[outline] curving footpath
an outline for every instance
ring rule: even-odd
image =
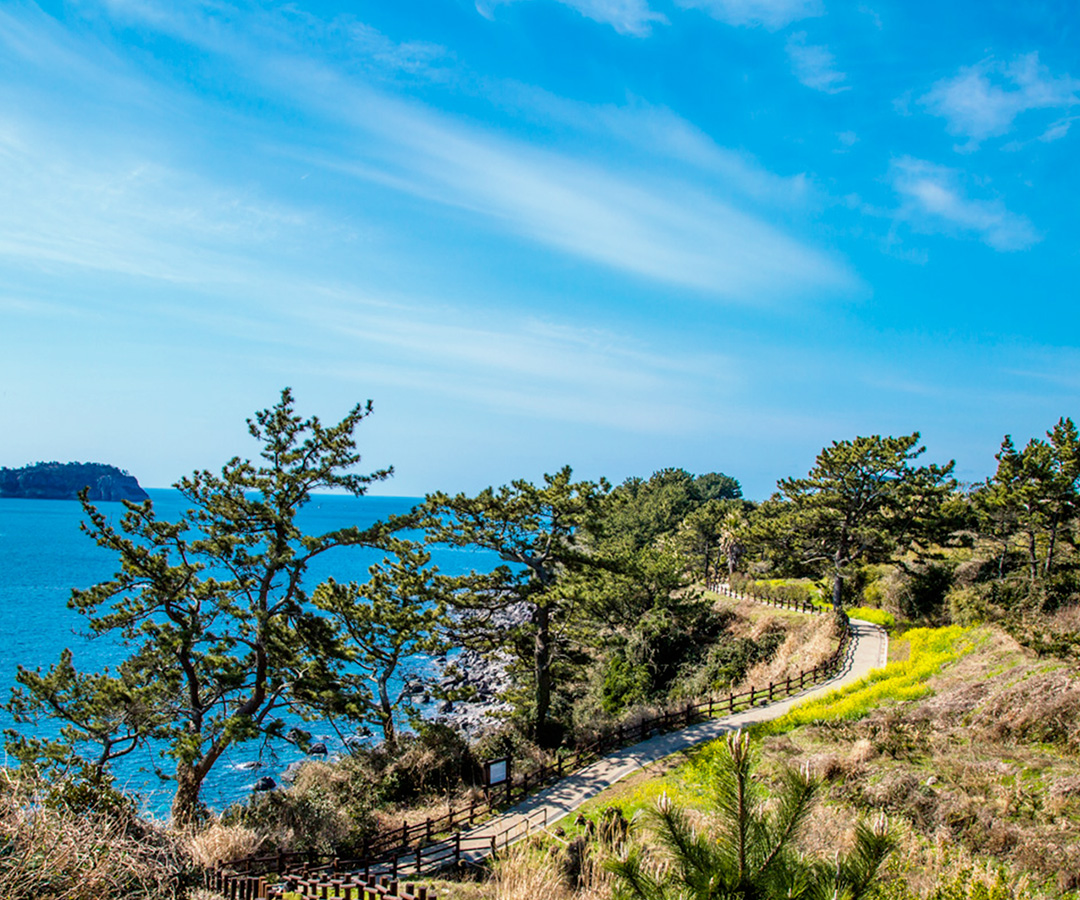
[[[852,639],[840,670],[832,679],[785,699],[653,737],[640,743],[615,751],[576,773],[541,791],[483,824],[461,834],[461,845],[479,848],[460,855],[463,859],[475,861],[490,854],[491,848],[512,843],[535,829],[554,824],[625,777],[672,754],[720,737],[729,732],[781,717],[799,703],[815,698],[860,679],[871,671],[887,664],[888,636],[880,626],[861,620],[851,619]]]

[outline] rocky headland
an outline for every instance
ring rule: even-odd
[[[126,501],[139,502],[149,498],[134,476],[114,466],[98,463],[78,463],[40,462],[19,468],[0,467],[0,498],[41,499],[77,499],[79,492],[87,488],[89,501]]]

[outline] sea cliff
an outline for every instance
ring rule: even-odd
[[[117,501],[126,500],[138,502],[149,498],[135,477],[113,466],[99,463],[78,463],[40,462],[19,468],[0,467],[0,498],[51,499],[76,499],[83,488],[87,488],[89,501]]]

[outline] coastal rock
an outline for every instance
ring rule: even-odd
[[[328,754],[328,749],[325,743],[321,742],[312,743],[308,749],[308,755],[322,755],[324,756]]]
[[[248,760],[235,765],[238,770],[254,770],[260,768],[263,764],[258,760]]]
[[[274,790],[277,786],[275,780],[269,776],[263,776],[255,782],[252,790],[256,792],[264,792]]]
[[[440,691],[452,695],[436,705],[429,715],[432,721],[452,727],[468,738],[476,738],[497,725],[499,714],[510,709],[509,705],[498,697],[510,687],[508,669],[511,659],[505,654],[483,654],[471,649],[464,649],[459,653],[442,660],[435,660]],[[527,605],[519,604],[494,615],[495,628],[510,628],[528,622],[531,612]]]
[[[283,771],[280,776],[283,781],[290,783],[294,781],[305,761],[294,761],[287,766]]]
[[[311,733],[300,728],[296,727],[291,727],[285,735],[285,739],[291,743],[301,746],[311,740]]]

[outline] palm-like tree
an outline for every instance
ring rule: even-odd
[[[693,826],[686,812],[663,795],[649,817],[665,858],[656,866],[643,846],[634,846],[607,866],[617,877],[615,897],[619,900],[845,900],[864,898],[893,842],[883,827],[857,826],[854,849],[830,863],[798,854],[792,846],[815,800],[820,783],[804,771],[787,770],[771,810],[767,810],[765,793],[751,777],[755,759],[747,735],[737,733],[727,736],[712,788],[712,800],[720,825],[709,833]]]

